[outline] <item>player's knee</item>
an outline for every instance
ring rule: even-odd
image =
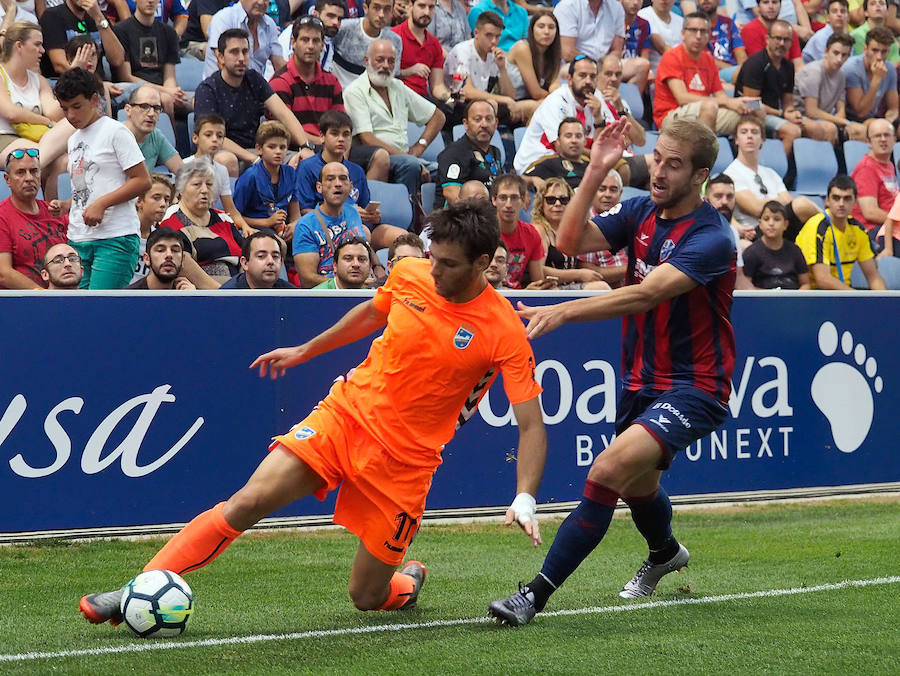
[[[363,584],[355,584],[351,582],[348,589],[351,600],[357,610],[364,611],[377,610],[383,605],[386,599],[386,594],[384,589],[373,589],[371,586]]]

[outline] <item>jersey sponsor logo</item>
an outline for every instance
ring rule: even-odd
[[[450,179],[457,179],[460,175],[460,166],[457,164],[453,164],[448,167],[447,173],[447,177]]]
[[[409,307],[419,312],[425,312],[425,307],[418,305],[407,299],[403,297],[402,302]]]
[[[309,438],[313,436],[317,433],[316,430],[308,426],[303,426],[294,432],[294,437],[299,440],[304,440]]]
[[[664,262],[670,257],[674,250],[675,246],[674,242],[670,239],[666,239],[661,246],[659,258],[660,263]]]
[[[653,405],[652,409],[660,409],[668,412],[682,424],[686,428],[690,429],[692,426],[689,418],[683,414],[676,408],[667,402],[658,402]],[[661,421],[665,415],[661,414],[660,419]],[[667,422],[670,422],[667,418]]]
[[[657,419],[653,419],[650,421],[660,427],[663,431],[668,432],[669,428],[666,426],[672,422],[672,421],[663,414],[660,414]]]
[[[455,335],[453,341],[454,346],[459,349],[463,349],[467,348],[474,336],[474,333],[460,326]]]

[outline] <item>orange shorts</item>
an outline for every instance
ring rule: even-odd
[[[351,417],[340,417],[321,405],[285,434],[274,438],[270,450],[281,444],[308,464],[327,484],[314,494],[321,501],[328,492],[340,486],[333,520],[358,536],[369,553],[390,566],[400,564],[420,524],[435,468],[411,466],[394,458]]]

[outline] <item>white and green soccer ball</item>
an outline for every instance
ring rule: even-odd
[[[194,609],[192,591],[184,579],[174,572],[165,570],[153,570],[140,573],[126,585],[121,602],[121,610],[125,623],[140,638],[161,638],[178,636],[184,632],[187,621]]]

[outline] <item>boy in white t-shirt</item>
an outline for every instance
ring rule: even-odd
[[[212,163],[214,174],[213,193],[211,197],[211,205],[220,199],[223,209],[246,237],[254,232],[236,208],[233,200],[229,173],[225,165],[215,160],[216,154],[221,151],[225,137],[226,124],[223,118],[216,114],[204,114],[196,117],[192,140],[197,149],[195,155],[184,160],[185,164],[191,162],[196,158],[207,156]],[[174,207],[171,211],[167,212],[167,216],[174,212],[178,207]]]
[[[131,281],[139,253],[140,225],[135,206],[136,198],[150,188],[149,172],[134,136],[123,124],[102,115],[98,107],[100,93],[95,76],[82,68],[73,68],[60,75],[54,91],[67,120],[76,130],[68,140],[68,166],[72,187],[72,198],[69,202],[69,242],[81,257],[84,273],[79,288],[92,289],[122,289]]]

